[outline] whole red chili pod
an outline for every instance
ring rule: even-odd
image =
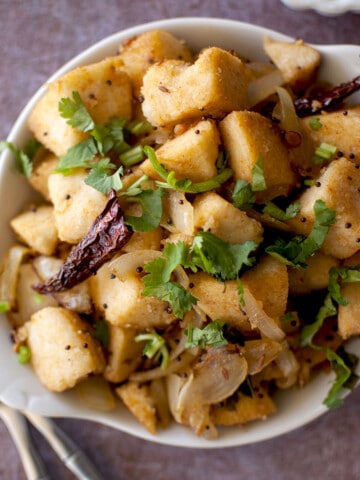
[[[317,113],[323,110],[331,109],[344,100],[346,97],[360,89],[360,76],[358,76],[350,81],[338,85],[332,88],[318,92],[313,95],[299,98],[294,101],[294,106],[299,117],[301,117]]]
[[[44,284],[39,284],[33,285],[34,290],[42,294],[50,294],[60,292],[71,288],[85,280],[93,274],[120,249],[128,242],[131,237],[133,232],[131,228],[125,225],[124,221],[124,217],[115,191],[113,189],[109,194],[108,200],[104,209],[95,220],[88,234],[71,251],[58,273],[51,278]]]

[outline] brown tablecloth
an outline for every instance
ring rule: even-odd
[[[296,12],[284,6],[277,0],[97,0],[0,0],[0,47],[1,51],[0,82],[0,139],[4,139],[16,117],[28,99],[50,74],[70,58],[88,46],[112,33],[137,24],[163,18],[186,16],[208,16],[236,19],[270,27],[313,43],[359,43],[360,15],[350,13],[335,18],[325,17],[313,12]],[[291,433],[258,444],[221,450],[194,450],[160,446],[90,422],[65,419],[57,421],[76,441],[95,462],[106,479],[128,480],[149,478],[159,480],[233,480],[243,478],[250,480],[300,480],[304,479],[351,480],[360,479],[360,456],[358,427],[360,430],[360,389],[347,399],[342,407]],[[24,480],[25,476],[14,446],[3,424],[0,421],[0,480]],[[68,480],[75,478],[63,466],[39,435],[34,431],[34,437],[53,479]]]

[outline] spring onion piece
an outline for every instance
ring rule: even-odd
[[[28,363],[30,360],[31,356],[31,352],[29,347],[25,345],[21,345],[19,348],[17,356],[18,358],[19,363],[24,364]]]
[[[317,131],[322,128],[323,125],[322,124],[319,117],[314,117],[310,119],[309,124],[310,128],[315,131]]]
[[[320,165],[331,158],[336,152],[337,151],[337,147],[333,145],[324,142],[322,143],[321,143],[320,147],[316,148],[315,153],[312,159],[312,162],[316,165]]]
[[[141,145],[140,145],[133,147],[121,154],[120,154],[119,158],[122,164],[126,167],[130,167],[141,162],[144,158],[143,149]]]
[[[6,301],[1,301],[0,304],[0,313],[4,313],[10,311],[11,307],[10,309],[10,304]]]
[[[146,121],[142,120],[134,120],[126,124],[126,128],[131,134],[136,135],[141,135],[145,133],[147,133],[152,130],[152,127],[150,123]]]

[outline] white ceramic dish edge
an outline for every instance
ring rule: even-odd
[[[163,444],[195,448],[215,448],[235,446],[262,441],[286,433],[311,421],[326,411],[322,401],[331,383],[331,375],[322,375],[301,390],[289,392],[279,397],[279,412],[265,421],[261,421],[239,428],[228,428],[221,430],[219,439],[209,441],[197,437],[187,428],[175,425],[153,436],[144,430],[131,415],[121,407],[112,412],[94,412],[81,405],[72,391],[62,394],[52,394],[40,385],[30,367],[18,365],[9,340],[5,317],[0,329],[0,357],[2,365],[7,365],[0,373],[0,400],[16,408],[29,410],[39,414],[51,416],[81,418],[97,421],[136,436]],[[93,62],[116,52],[118,45],[127,39],[146,30],[158,28],[164,29],[186,40],[195,51],[210,44],[237,50],[240,54],[260,60],[267,58],[262,52],[262,40],[265,35],[289,41],[290,37],[268,29],[231,20],[199,18],[177,18],[140,25],[115,34],[97,43],[64,65],[49,80],[55,79],[76,66]],[[0,255],[11,244],[12,237],[7,227],[8,220],[17,213],[31,196],[31,192],[25,181],[10,171],[12,159],[8,152],[4,152],[0,161],[0,204],[5,206],[0,220],[3,233],[0,238]],[[360,73],[359,46],[341,45],[339,46],[316,46],[324,56],[323,76],[330,79],[335,83],[351,78]],[[30,135],[25,127],[28,115],[45,90],[44,85],[35,94],[21,113],[10,132],[8,139],[20,147]],[[355,351],[360,352],[359,344],[355,344]],[[18,191],[21,184],[21,196],[14,194]]]
[[[358,0],[318,0],[315,2],[312,0],[281,0],[283,4],[291,8],[298,10],[313,10],[320,14],[328,16],[334,16],[344,14],[348,12],[360,12],[360,5]]]

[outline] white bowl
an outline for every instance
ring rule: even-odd
[[[334,16],[344,14],[348,12],[360,12],[360,7],[359,0],[317,0],[315,3],[314,0],[281,0],[285,5],[291,8],[298,10],[314,10],[318,13],[328,16]]]
[[[197,448],[210,448],[234,446],[256,442],[274,437],[299,427],[326,412],[326,408],[322,403],[331,384],[332,376],[323,374],[319,376],[302,390],[283,393],[278,398],[278,412],[264,421],[258,421],[243,427],[221,429],[219,438],[211,441],[196,437],[189,429],[175,424],[154,436],[145,431],[125,408],[119,406],[115,411],[104,413],[88,409],[81,404],[73,392],[58,394],[48,392],[39,382],[30,367],[19,364],[12,350],[6,318],[2,318],[0,325],[0,400],[16,408],[28,410],[47,416],[69,417],[93,420],[148,440],[170,445]],[[264,28],[230,20],[198,18],[181,18],[160,21],[138,26],[115,34],[103,40],[82,53],[69,62],[53,75],[50,80],[56,78],[75,67],[97,61],[116,52],[119,45],[127,39],[144,31],[157,28],[166,30],[184,39],[195,51],[210,44],[233,50],[248,58],[260,60],[266,59],[262,49],[263,36],[268,35],[278,39],[291,40],[286,36]],[[32,193],[25,180],[13,172],[12,167],[13,158],[9,152],[4,152],[0,160],[0,192],[1,218],[0,255],[2,256],[14,239],[8,227],[8,220],[17,213],[31,197]],[[333,45],[335,46],[316,46],[323,56],[321,76],[335,83],[350,79],[359,74],[360,60],[360,46]],[[29,102],[17,120],[9,135],[8,140],[21,147],[30,136],[26,125],[29,114],[43,93],[45,87],[41,87]],[[358,342],[353,348],[360,354],[360,346]],[[360,97],[354,95],[353,99],[360,103]]]

